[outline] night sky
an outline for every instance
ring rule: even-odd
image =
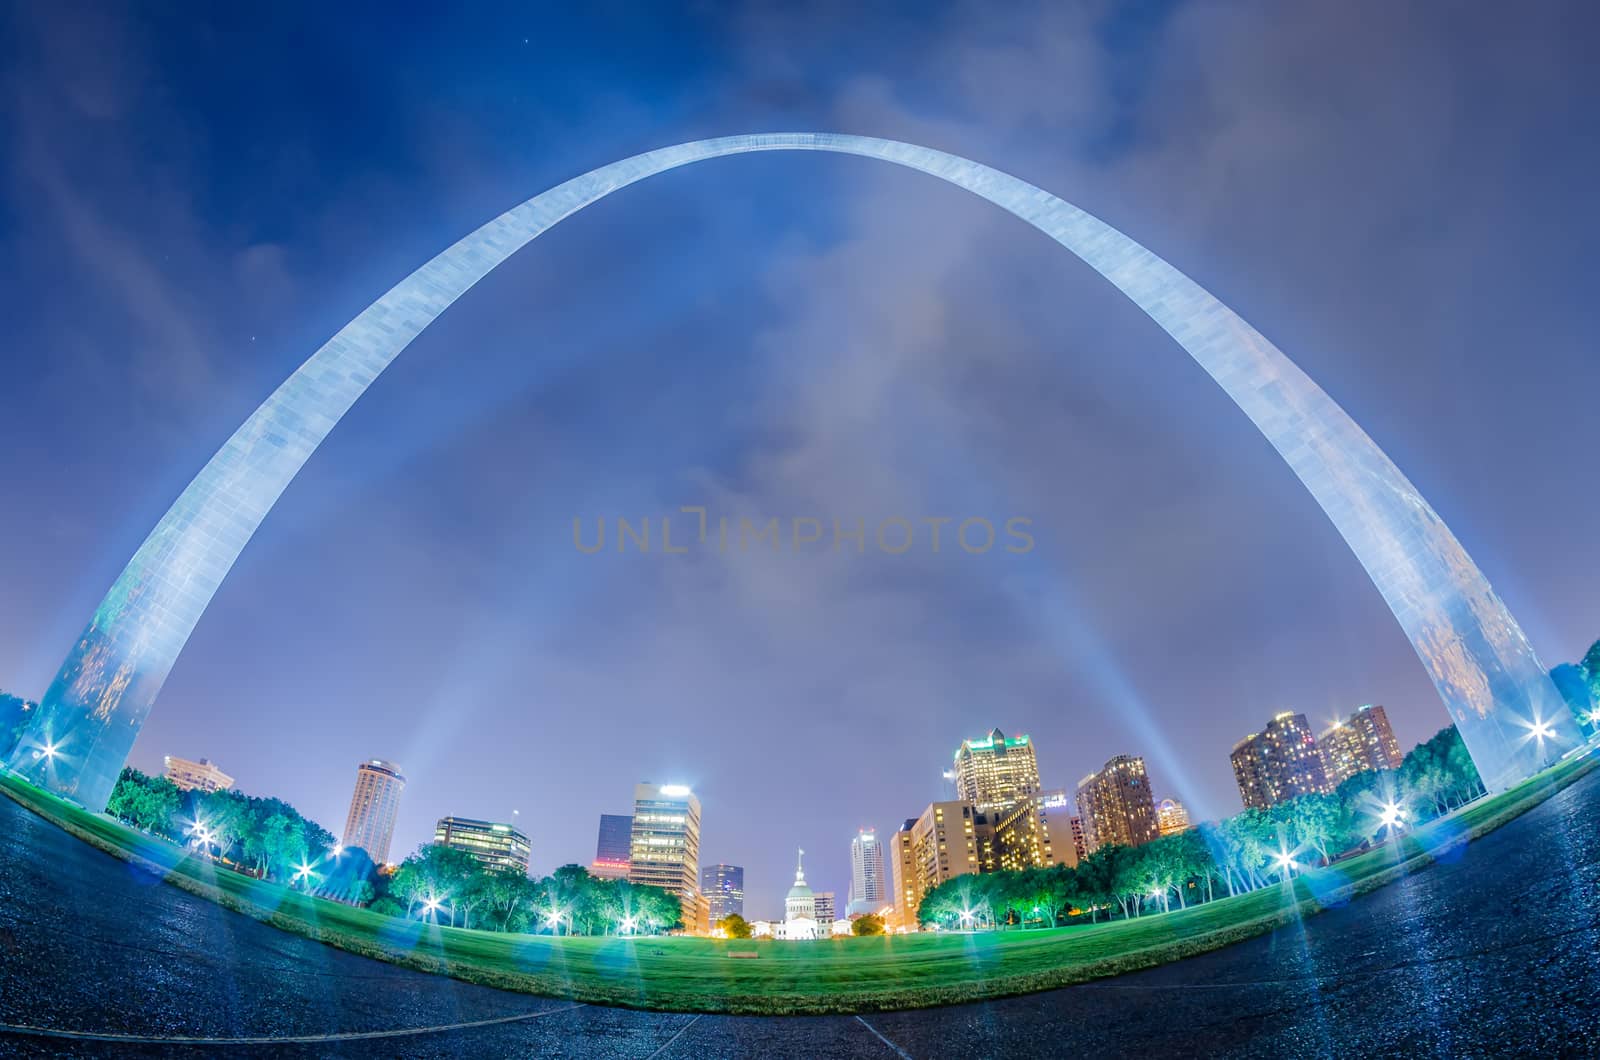
[[[860,159],[786,153],[719,160],[653,178],[563,222],[483,282],[414,343],[351,412],[286,493],[209,607],[134,750],[133,765],[158,771],[163,754],[213,758],[248,792],[280,795],[337,833],[361,758],[392,758],[409,774],[394,856],[424,842],[441,814],[522,820],[538,871],[592,858],[599,814],[629,812],[636,780],[693,784],[704,803],[703,861],[746,865],[751,915],[776,915],[800,845],[814,886],[845,894],[854,829],[892,830],[946,790],[941,775],[960,740],[998,727],[1034,735],[1046,785],[1065,788],[1118,752],[1145,755],[1157,795],[1182,798],[1198,818],[1237,811],[1229,747],[1283,708],[1327,719],[1381,701],[1407,748],[1448,721],[1407,641],[1331,524],[1266,442],[1184,352],[1088,269],[1022,222],[933,179]],[[1085,207],[1149,246],[1241,312],[1338,400],[1420,487],[1503,595],[1548,665],[1577,657],[1600,632],[1595,536],[1596,247],[1595,16],[1589,4],[1252,4],[1050,5],[997,18],[984,5],[865,18],[849,5],[543,15],[471,5],[471,21],[427,24],[380,4],[356,13],[97,12],[56,3],[6,5],[0,19],[0,686],[37,698],[119,569],[193,474],[266,395],[333,332],[414,267],[489,217],[582,171],[655,146],[744,131],[831,130],[909,140],[993,164]],[[1033,553],[578,554],[571,521],[660,516],[687,504],[750,519],[1032,518]]]

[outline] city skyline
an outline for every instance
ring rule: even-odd
[[[627,879],[631,874],[625,870],[619,872],[614,862],[603,867],[606,871],[600,871],[600,851],[607,848],[608,832],[611,837],[610,848],[614,851],[627,849],[633,816],[601,813],[600,818],[600,839],[589,859],[562,859],[558,856],[542,861],[530,858],[525,863],[530,874],[537,876],[564,865],[577,864],[599,875],[614,875]],[[694,807],[694,847],[701,864],[697,874],[697,883],[703,883],[707,873],[721,869],[737,870],[740,911],[745,908],[747,897],[744,887],[744,870],[741,866],[722,862],[709,862],[698,854],[703,824],[703,806],[698,793],[683,785],[657,785],[641,781],[635,787],[635,799],[640,798],[646,788],[671,792],[674,799],[687,799]],[[843,892],[848,896],[853,892],[859,872],[857,854],[863,839],[873,835],[872,846],[880,860],[883,902],[893,904],[895,879],[893,868],[894,849],[888,844],[877,842],[874,826],[861,828],[849,839],[849,853],[843,871]],[[1182,803],[1168,795],[1163,795],[1160,787],[1148,779],[1141,762],[1142,756],[1118,753],[1081,781],[1080,785],[1125,761],[1139,763],[1139,779],[1147,797],[1151,798],[1150,823],[1153,829],[1164,817],[1163,805],[1174,808],[1183,825],[1169,829],[1163,824],[1160,829],[1151,832],[1151,837],[1197,823],[1200,819],[1191,819]],[[1074,846],[1070,822],[1077,820],[1083,811],[1074,796],[1059,788],[1054,794],[1055,800],[1063,802],[1060,815],[1049,815],[1057,822],[1051,826],[1050,842],[1059,852],[1051,861],[1066,860],[1066,851]],[[1049,805],[1044,778],[1050,774],[1037,768],[1037,746],[1030,738],[1021,735],[1011,738],[1000,738],[1027,748],[1027,773],[1034,789],[1027,800],[1035,813],[1043,819]],[[1374,718],[1382,728],[1373,732],[1373,743],[1385,738],[1392,745],[1394,738],[1383,707],[1370,704],[1363,704],[1354,708],[1346,715],[1335,714],[1328,720],[1329,731],[1358,722],[1369,722]],[[771,887],[766,895],[759,893],[752,900],[758,904],[751,911],[750,919],[770,915],[765,908],[776,903],[781,909],[784,887]],[[459,820],[448,816],[438,821],[432,832],[415,847],[400,851],[391,850],[391,860],[398,862],[422,846],[439,841],[439,831],[447,820]],[[381,771],[399,770],[394,764],[380,760],[368,760],[358,764],[358,783],[356,799],[361,798],[361,778],[377,766]],[[1379,751],[1368,751],[1372,758],[1353,771],[1357,772],[1372,768],[1398,768],[1399,757],[1392,759],[1392,764],[1384,766],[1378,760]],[[1260,737],[1261,733],[1250,733],[1236,743],[1229,757],[1237,782],[1238,770],[1235,757],[1240,747]],[[1229,816],[1252,805],[1241,790],[1237,791],[1239,805],[1225,810],[1218,816]],[[1001,816],[991,810],[988,814],[988,832],[991,842]],[[976,803],[959,798],[953,802],[947,799],[934,798],[932,804],[948,806],[970,803],[977,810]],[[1305,718],[1281,711],[1271,721],[1278,724],[1293,716],[1303,723]],[[848,900],[841,908],[853,914],[873,911],[866,908],[857,908]],[[1313,745],[1319,770],[1323,766],[1326,752]],[[532,842],[537,849],[537,837],[518,834],[524,844]],[[396,807],[396,820],[389,825],[391,834],[403,816]],[[1307,790],[1331,790],[1336,785],[1330,782]],[[163,759],[165,770],[171,761],[185,761],[169,755]],[[356,801],[352,800],[350,814],[352,821],[356,813]],[[1003,867],[998,859],[984,871]],[[963,751],[975,742],[963,739],[961,746]],[[255,795],[277,795],[282,798],[282,793],[246,792]],[[215,765],[202,757],[199,761],[214,770]],[[398,777],[401,788],[405,786],[408,778]],[[487,821],[468,821],[465,823],[488,825]],[[1295,731],[1312,734],[1309,726]],[[1075,852],[1068,863],[1076,863],[1077,857]],[[991,735],[1002,733],[997,727]],[[773,895],[779,896],[775,903]]]
[[[844,880],[840,837],[942,797],[927,765],[994,720],[1041,740],[1041,773],[1060,786],[1122,749],[1144,755],[1158,789],[1205,820],[1236,804],[1226,749],[1276,710],[1303,712],[1317,730],[1362,702],[1383,701],[1405,748],[1447,723],[1414,658],[1336,537],[1215,397],[1159,356],[1164,338],[1115,312],[1026,235],[938,190],[835,160],[793,168],[753,159],[607,203],[615,222],[550,234],[587,266],[552,251],[483,286],[342,429],[338,458],[295,484],[210,609],[132,761],[155,774],[164,753],[208,754],[250,791],[282,795],[337,832],[351,764],[369,755],[404,762],[411,778],[394,847],[408,851],[452,807],[499,819],[540,802],[561,809],[535,859],[587,863],[594,818],[640,777],[681,777],[707,799],[706,858],[744,863],[761,889],[783,890],[788,859],[756,836],[795,834],[832,888]],[[801,104],[782,81],[722,96],[745,79],[727,65],[709,72],[715,108],[684,80],[614,88],[641,109],[591,103],[581,122],[556,121],[504,48],[444,77],[470,99],[524,99],[486,117],[452,103],[439,120],[450,149],[390,130],[355,101],[318,116],[338,85],[296,88],[304,131],[262,112],[188,28],[150,16],[102,27],[138,55],[180,54],[211,97],[180,119],[94,63],[88,34],[37,32],[36,85],[83,65],[99,79],[29,95],[8,162],[18,190],[38,198],[9,250],[18,314],[0,388],[26,404],[0,428],[0,449],[27,455],[8,485],[13,509],[48,513],[50,534],[16,521],[0,549],[0,580],[14,604],[0,626],[0,685],[36,700],[116,570],[200,463],[304,349],[339,325],[323,293],[356,296],[419,262],[456,231],[554,181],[682,130],[841,126],[915,139],[932,120],[912,99],[977,59],[983,26],[916,26],[904,47],[930,56],[891,88],[824,63]],[[1370,39],[1417,43],[1413,26],[1385,23],[1359,35],[1335,15],[1309,51],[1285,25],[1252,29],[1237,58],[1205,76],[1216,115],[1140,75],[1206,27],[1191,13],[1080,69],[1087,109],[1022,119],[954,86],[962,117],[937,116],[926,138],[1068,192],[1229,294],[1392,450],[1494,578],[1551,666],[1592,640],[1589,573],[1572,565],[1592,501],[1570,495],[1571,453],[1586,451],[1584,416],[1551,415],[1549,395],[1593,391],[1600,368],[1568,335],[1591,334],[1593,309],[1565,275],[1590,237],[1561,207],[1593,165],[1558,97],[1486,71],[1401,70]],[[1037,506],[1059,599],[1044,607],[1005,570],[914,561],[926,590],[888,567],[571,565],[571,516],[703,500],[676,468],[706,468],[720,495],[751,493],[749,509],[855,511],[877,497],[935,510],[988,505],[953,453],[969,454],[1003,502]],[[1284,46],[1303,68],[1351,57],[1425,90],[1383,99],[1376,130],[1360,134],[1328,114],[1368,112],[1363,88],[1323,103],[1253,58]],[[902,722],[865,775],[818,790],[815,766],[761,753],[796,716],[830,732]],[[838,400],[887,358],[885,394],[926,379],[964,412],[921,434],[871,400]],[[182,143],[207,138],[225,158],[277,143],[281,155],[214,175],[179,150],[172,172],[139,155],[153,120]],[[542,754],[565,716],[603,719],[638,751],[590,758]],[[713,413],[751,398],[794,448],[764,446]],[[786,350],[821,358],[797,408],[777,402]],[[652,411],[682,365],[714,381],[706,400]],[[743,28],[739,48],[767,58],[793,46],[780,26]],[[1319,142],[1274,150],[1251,131],[1318,127]],[[481,371],[455,382],[439,370],[466,347],[483,350]],[[1361,203],[1372,224],[1354,227],[1304,203]],[[1504,364],[1498,352],[1533,328],[1538,363]],[[1530,139],[1556,151],[1538,175],[1512,163]],[[707,430],[642,455],[637,441],[688,424]],[[864,664],[859,649],[888,627],[913,630]],[[418,91],[357,58],[381,96]],[[556,449],[589,454],[581,472],[560,472],[541,455]],[[314,637],[308,612],[351,634],[339,644]],[[1496,290],[1500,312],[1459,299],[1462,287]],[[119,424],[116,444],[56,424]],[[1394,230],[1425,233],[1399,256],[1381,252]],[[684,718],[740,717],[725,733],[685,726]],[[1469,139],[1456,135],[1472,100],[1485,107]],[[1432,173],[1473,174],[1442,198]],[[570,407],[607,425],[588,434],[563,415]],[[1035,98],[1002,74],[995,99]],[[289,49],[280,27],[265,26],[258,47]],[[591,295],[562,274],[613,277]],[[372,145],[348,145],[348,127],[378,129]],[[400,214],[428,216],[426,231],[396,230]],[[1053,38],[1036,31],[1011,43],[1033,52]],[[326,160],[312,176],[293,167],[302,153]],[[1149,97],[1111,92],[1129,76]]]

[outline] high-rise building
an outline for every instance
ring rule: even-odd
[[[435,845],[461,851],[468,854],[490,870],[526,875],[531,855],[531,846],[528,836],[510,824],[448,816],[437,821],[434,837]]]
[[[852,877],[848,894],[847,915],[875,913],[889,902],[889,883],[885,869],[883,845],[879,841],[874,828],[861,828],[851,842]]]
[[[1036,798],[1036,802],[1042,813],[1044,826],[1049,839],[1049,854],[1051,862],[1075,867],[1084,857],[1079,840],[1081,836],[1081,822],[1074,811],[1072,798],[1063,790],[1057,789],[1041,793]]]
[[[918,908],[923,897],[938,884],[960,875],[981,872],[992,857],[992,829],[969,801],[950,801],[930,804],[918,818],[907,820],[893,841],[895,928],[912,932],[918,928]]]
[[[341,842],[342,847],[363,849],[376,865],[388,862],[393,833],[398,811],[398,802],[406,782],[397,764],[375,759],[359,764],[355,788]]]
[[[197,790],[208,793],[232,788],[234,779],[220,770],[214,763],[203,757],[195,761],[168,755],[164,757],[165,777],[181,790]]]
[[[1189,829],[1190,821],[1187,811],[1181,803],[1169,798],[1161,800],[1156,807],[1158,830],[1161,837],[1180,833]]]
[[[719,863],[702,869],[700,873],[700,891],[709,900],[709,921],[712,926],[729,915],[744,915],[744,872],[743,867]]]
[[[640,783],[635,787],[635,805],[630,834],[629,880],[636,884],[661,887],[680,897],[686,927],[693,933],[690,922],[698,919],[696,908],[699,891],[699,845],[702,805],[687,786]]]
[[[1007,870],[1018,870],[1045,866],[1055,863],[1045,809],[1037,797],[1033,797],[987,815],[993,822],[993,843],[998,867]]]
[[[1073,814],[1070,819],[1070,826],[1074,851],[1079,863],[1088,858],[1090,850],[1082,816],[1078,814]]]
[[[1365,771],[1395,769],[1400,767],[1403,757],[1383,707],[1379,704],[1360,707],[1346,720],[1336,722],[1318,738],[1318,746],[1321,753],[1328,786],[1332,789],[1351,777]]]
[[[1261,732],[1251,734],[1236,744],[1230,756],[1237,784],[1245,807],[1265,809],[1304,794],[1326,792],[1330,790],[1314,734],[1304,715],[1286,711],[1276,715]]]
[[[1085,846],[1089,853],[1107,845],[1138,846],[1158,837],[1158,825],[1144,763],[1142,757],[1119,755],[1108,761],[1102,770],[1084,778],[1077,786],[1076,797],[1085,835]]]
[[[835,892],[829,891],[822,891],[813,893],[815,917],[818,924],[819,937],[827,937],[831,932],[833,923],[836,919],[835,900]]]
[[[602,814],[600,818],[595,859],[590,868],[592,874],[601,878],[628,878],[631,853],[632,816],[626,815]]]
[[[1008,806],[1039,793],[1040,787],[1035,750],[1028,735],[1007,738],[997,727],[984,739],[963,741],[954,759],[955,786],[958,799],[973,803],[980,813]]]

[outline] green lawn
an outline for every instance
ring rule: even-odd
[[[14,777],[0,773],[0,791],[95,846],[124,859],[154,863],[169,882],[278,927],[361,954],[494,987],[607,1004],[686,1011],[776,1014],[848,1012],[908,1008],[1005,996],[1066,985],[1159,964],[1252,937],[1428,865],[1442,849],[1475,838],[1534,806],[1600,764],[1594,754],[1560,764],[1504,794],[1483,801],[1387,846],[1301,878],[1294,883],[1163,915],[1045,930],[860,938],[804,943],[691,939],[602,939],[490,934],[379,916],[234,874],[34,788]],[[731,959],[728,951],[759,953],[758,959]]]

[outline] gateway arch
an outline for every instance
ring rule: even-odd
[[[651,151],[591,171],[532,198],[479,228],[416,270],[339,331],[269,396],[200,471],[130,560],[63,664],[9,762],[33,782],[96,810],[103,809],[142,723],[205,607],[274,502],[347,410],[417,335],[487,273],[554,224],[606,195],[652,175],[694,162],[749,152],[784,150],[827,151],[878,159],[930,174],[990,201],[1031,224],[1086,262],[1137,304],[1207,371],[1270,441],[1324,509],[1373,580],[1424,664],[1490,791],[1502,790],[1545,765],[1551,750],[1578,742],[1577,726],[1519,626],[1451,532],[1397,467],[1343,410],[1266,338],[1185,275],[1128,237],[1067,202],[1012,176],[959,157],[914,145],[853,135],[788,133],[714,138]]]

